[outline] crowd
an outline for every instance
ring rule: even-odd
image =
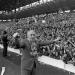
[[[13,40],[12,38],[14,33],[18,32],[18,34],[19,32],[22,38],[26,38],[26,32],[31,29],[35,30],[38,35],[37,34],[37,38],[43,41],[47,41],[57,39],[55,40],[59,40],[55,43],[51,44],[47,46],[40,47],[40,52],[38,52],[44,55],[49,56],[56,59],[60,59],[64,61],[66,63],[70,63],[74,65],[75,65],[75,13],[50,13],[51,14],[34,15],[36,16],[28,17],[23,19],[19,19],[19,21],[18,22],[2,23],[0,25],[0,34],[2,31],[1,25],[4,29],[4,27],[7,28],[8,36],[9,34],[8,39],[10,40],[9,45],[10,46],[14,47]]]

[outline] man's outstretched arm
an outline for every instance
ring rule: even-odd
[[[44,46],[49,45],[58,41],[60,39],[54,39],[56,40],[44,41],[39,41],[39,45],[42,46]]]

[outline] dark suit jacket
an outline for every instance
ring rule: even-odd
[[[2,35],[2,40],[3,46],[7,46],[8,45],[8,41],[7,36],[8,38],[7,34],[3,34],[5,35]]]
[[[22,38],[19,43],[20,43],[20,48],[22,49],[20,49],[22,52],[21,63],[21,67],[22,69],[26,69],[31,70],[33,67],[35,59],[36,58],[29,53],[32,51],[31,48],[31,42],[26,39],[23,40]],[[43,42],[36,41],[37,46],[37,50],[39,50],[40,46],[43,45],[47,45],[51,43],[52,42],[45,42],[47,43]]]

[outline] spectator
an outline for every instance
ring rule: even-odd
[[[3,32],[2,38],[3,48],[3,57],[6,57],[7,55],[8,42],[8,35],[6,30],[4,31]]]

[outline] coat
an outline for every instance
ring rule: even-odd
[[[29,40],[25,39],[23,39],[19,42],[20,46],[21,49],[20,49],[22,53],[21,62],[21,69],[25,69],[32,70],[33,67],[36,59],[37,58],[33,56],[29,53],[32,52],[31,48],[31,44],[32,44]],[[36,41],[36,46],[38,51],[40,48],[40,46],[42,46],[50,44],[52,42],[44,42]]]

